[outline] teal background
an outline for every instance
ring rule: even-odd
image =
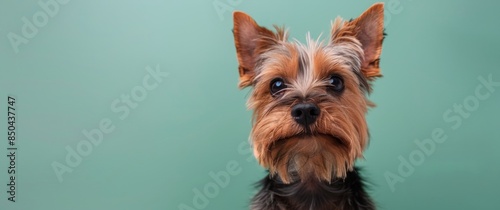
[[[36,1],[1,1],[0,7],[0,130],[0,209],[24,210],[31,209],[178,209],[183,203],[193,209],[246,209],[254,191],[253,184],[266,173],[252,158],[247,145],[251,114],[244,106],[250,90],[239,91],[236,87],[238,76],[232,33],[231,10],[242,10],[253,16],[261,25],[284,24],[290,29],[291,36],[303,41],[308,30],[315,37],[328,34],[331,20],[340,15],[346,19],[357,16],[376,1],[263,1],[185,1],[71,0],[60,8],[27,44],[21,44],[16,54],[6,36],[10,32],[21,34],[22,17],[32,18],[34,14],[42,10]],[[474,95],[480,76],[500,81],[499,60],[500,34],[498,1],[470,1],[394,0],[389,4],[398,9],[386,10],[387,39],[384,44],[381,66],[384,77],[376,81],[371,99],[379,106],[368,113],[371,143],[359,165],[365,166],[365,175],[373,185],[370,191],[380,208],[389,210],[500,209],[500,166],[498,162],[500,158],[500,86],[475,108],[456,130],[442,118],[445,111]],[[98,128],[101,119],[112,120],[114,131],[104,135],[102,143],[93,147],[90,153],[59,182],[51,164],[55,162],[65,163],[66,147],[75,148],[79,142],[87,141],[82,131]],[[17,203],[7,201],[6,185],[8,181],[7,171],[6,108],[8,95],[17,96]],[[444,143],[437,144],[434,151],[392,190],[385,177],[386,172],[397,173],[401,157],[406,159],[419,148],[413,141],[430,138],[435,128],[442,128],[448,138]],[[113,102],[142,84],[148,66],[157,67],[163,72],[168,72],[168,76],[122,120],[111,108]],[[208,173],[225,171],[228,164],[236,164],[237,173],[231,175],[229,183],[196,208],[193,204],[196,190],[215,183]],[[214,2],[223,9],[217,12]]]

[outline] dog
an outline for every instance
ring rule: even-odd
[[[253,87],[247,105],[253,111],[252,130],[250,136],[254,155],[258,161],[270,174],[258,183],[261,189],[252,200],[250,206],[251,210],[374,210],[376,206],[366,191],[366,185],[360,174],[360,169],[354,166],[356,159],[361,158],[369,140],[369,134],[365,116],[368,109],[375,106],[367,97],[372,92],[372,82],[382,74],[379,65],[382,44],[385,36],[384,27],[384,3],[376,3],[357,18],[346,21],[339,17],[332,22],[330,36],[327,42],[312,39],[308,33],[305,44],[296,40],[288,42],[288,31],[281,27],[274,26],[274,31],[258,25],[249,15],[239,11],[233,13],[234,26],[233,33],[239,67],[239,88]]]

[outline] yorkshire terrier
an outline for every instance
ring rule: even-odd
[[[359,17],[348,21],[338,18],[332,22],[331,35],[327,43],[312,40],[308,33],[306,44],[295,41],[289,42],[287,32],[284,28],[275,26],[273,31],[259,25],[247,14],[237,11],[233,13],[234,23],[233,31],[239,66],[239,88],[252,86],[253,90],[247,104],[253,111],[253,126],[250,137],[254,154],[260,164],[270,172],[260,183],[261,189],[251,201],[251,210],[337,210],[372,210],[377,208],[365,189],[365,185],[358,168],[354,166],[356,159],[361,157],[369,139],[369,134],[365,117],[367,110],[375,105],[366,97],[371,91],[372,81],[381,75],[379,64],[384,32],[384,10],[382,2],[372,6]]]

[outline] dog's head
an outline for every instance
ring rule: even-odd
[[[308,35],[306,44],[287,40],[287,31],[276,26],[274,32],[257,24],[250,16],[242,12],[234,12],[234,36],[239,66],[240,88],[254,86],[247,106],[254,111],[251,138],[255,156],[261,165],[270,170],[271,175],[278,175],[284,183],[289,183],[298,179],[315,178],[329,182],[334,177],[344,177],[347,171],[352,169],[356,158],[361,157],[368,140],[368,130],[365,117],[368,107],[374,105],[366,98],[371,89],[371,81],[380,76],[379,61],[384,36],[383,19],[383,4],[375,4],[357,18],[350,21],[344,21],[339,17],[332,23],[331,34],[327,43],[312,40]]]

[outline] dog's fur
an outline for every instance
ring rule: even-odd
[[[275,32],[259,25],[248,15],[242,12],[234,12],[234,37],[239,65],[240,88],[252,86],[253,90],[248,102],[248,107],[254,111],[251,139],[255,156],[261,165],[269,170],[269,176],[261,181],[261,190],[254,198],[250,207],[255,210],[310,209],[318,210],[325,209],[376,209],[366,192],[358,170],[354,165],[356,159],[361,157],[368,142],[369,135],[365,115],[368,108],[375,105],[366,98],[371,91],[371,82],[376,78],[381,76],[379,62],[384,35],[383,20],[383,4],[379,3],[372,6],[359,17],[350,21],[345,21],[338,17],[332,24],[331,35],[327,43],[312,40],[308,34],[306,45],[295,40],[289,43],[286,29],[277,27]],[[297,104],[310,104],[318,108],[317,113],[311,112],[307,124],[300,124],[293,112]]]

